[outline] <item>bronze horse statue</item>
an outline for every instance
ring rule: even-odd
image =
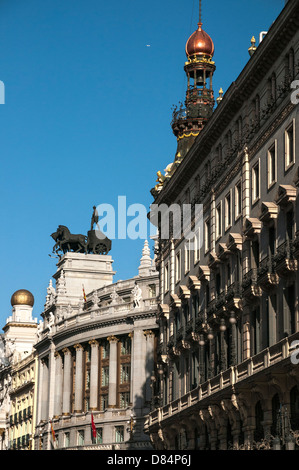
[[[62,251],[64,255],[67,252],[72,251],[78,253],[87,253],[87,238],[85,235],[77,234],[71,234],[69,230],[66,226],[59,225],[57,231],[51,234],[51,238],[52,237],[56,243],[53,248],[53,253],[59,254],[57,252]]]
[[[88,237],[84,235],[78,234],[75,235],[70,233],[69,229],[65,226],[59,224],[57,231],[51,234],[51,236],[54,240],[55,244],[52,252],[60,256],[59,252],[66,253],[72,251],[76,253],[95,254],[107,254],[111,249],[111,240],[106,237],[100,230],[90,230],[88,233]]]

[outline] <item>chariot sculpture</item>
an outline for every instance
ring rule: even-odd
[[[51,236],[55,242],[52,252],[58,255],[59,257],[63,254],[70,252],[90,254],[107,254],[111,249],[111,240],[106,237],[98,228],[98,217],[95,205],[93,208],[94,209],[91,222],[91,230],[88,231],[87,235],[77,234],[72,234],[68,228],[63,225],[59,225],[56,232],[52,233]],[[92,229],[95,223],[97,227],[97,230]]]

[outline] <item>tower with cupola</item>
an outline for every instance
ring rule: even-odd
[[[178,142],[176,157],[176,161],[182,159],[189,150],[195,139],[209,119],[213,111],[215,103],[213,88],[213,77],[216,67],[213,60],[214,50],[214,44],[211,38],[202,28],[201,1],[199,7],[199,17],[198,28],[189,38],[186,44],[185,50],[187,58],[184,68],[187,78],[187,87],[185,103],[175,107],[173,113],[172,128]]]

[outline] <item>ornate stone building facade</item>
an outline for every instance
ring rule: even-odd
[[[35,433],[37,386],[36,388],[37,366],[37,357],[35,351],[27,357],[13,365],[11,371],[11,384],[9,392],[10,398],[9,423],[9,443],[8,448],[12,450],[34,450],[34,444],[33,437]]]
[[[185,71],[188,77],[186,108],[175,111],[172,125],[178,140],[178,150],[173,164],[169,165],[165,175],[159,174],[159,182],[152,191],[156,205],[191,205],[193,215],[197,203],[202,205],[202,230],[197,231],[193,216],[191,229],[195,231],[191,250],[185,236],[162,238],[160,223],[157,268],[160,274],[158,368],[153,384],[155,392],[155,403],[144,427],[156,449],[206,449],[251,448],[263,446],[277,448],[298,445],[299,415],[298,366],[294,359],[294,341],[299,339],[298,271],[299,251],[299,206],[298,201],[299,115],[294,93],[295,81],[299,79],[299,1],[289,0],[257,48],[253,37],[249,61],[225,94],[221,92],[214,113],[209,113],[213,96],[210,83],[215,67],[213,60],[214,46],[212,40],[202,29],[201,20],[198,29],[187,42]]]
[[[112,259],[110,255],[88,254],[68,252],[59,260],[56,275],[56,290],[50,281],[42,322],[39,327],[38,340],[35,346],[38,357],[39,367],[35,448],[46,449],[104,449],[151,448],[149,437],[143,433],[144,417],[150,411],[151,393],[151,377],[154,371],[155,355],[158,276],[147,242],[145,242],[138,275],[131,279],[113,283]]]
[[[37,320],[32,317],[34,298],[29,291],[22,289],[15,292],[11,298],[12,310],[12,315],[8,317],[0,339],[0,450],[12,449],[17,450],[33,449],[32,442],[35,420],[34,410],[36,406],[36,390],[35,381],[37,370],[37,366],[33,347],[37,338]]]

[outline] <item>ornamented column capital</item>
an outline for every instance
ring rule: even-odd
[[[62,352],[65,356],[67,354],[71,354],[71,353],[70,349],[66,347],[67,348],[63,348],[62,351]]]
[[[154,332],[151,330],[146,330],[143,332],[146,337],[150,336],[150,337],[154,336]]]
[[[90,344],[91,348],[93,346],[98,346],[99,344],[99,342],[97,340],[93,339],[89,341],[88,344]]]
[[[107,340],[110,342],[108,343],[117,343],[119,341],[118,338],[113,335],[108,337],[107,336]]]
[[[83,350],[84,349],[82,345],[79,343],[78,343],[73,346],[77,352],[78,349],[79,350]]]

